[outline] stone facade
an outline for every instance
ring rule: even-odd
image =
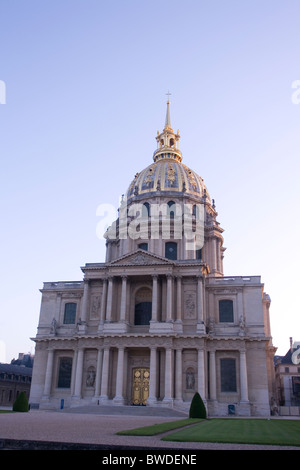
[[[168,102],[165,129],[157,135],[157,149],[154,153],[154,163],[136,175],[121,203],[118,220],[110,227],[105,235],[107,246],[106,260],[102,263],[90,263],[82,267],[84,277],[82,281],[44,283],[38,331],[35,338],[36,348],[30,402],[43,408],[57,408],[63,398],[66,407],[90,403],[123,405],[174,406],[180,409],[187,409],[194,394],[197,390],[205,402],[209,415],[228,415],[228,405],[234,405],[236,414],[243,416],[265,416],[270,414],[270,401],[274,394],[273,349],[269,321],[270,298],[265,293],[259,276],[245,277],[241,276],[225,277],[223,271],[223,230],[217,220],[217,212],[201,177],[181,163],[182,155],[178,148],[179,130],[176,135],[171,127]],[[188,226],[194,234],[200,226],[199,238],[188,239],[181,233]],[[182,228],[182,219],[188,224]]]

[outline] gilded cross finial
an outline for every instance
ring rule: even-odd
[[[168,89],[168,92],[166,94],[168,97],[168,104],[169,102],[169,97],[171,94]]]

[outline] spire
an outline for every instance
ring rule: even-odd
[[[168,93],[165,95],[168,95],[167,107],[165,123],[165,129],[167,128],[172,129],[171,125],[170,114],[170,106],[169,106],[170,104],[169,97],[171,94],[171,92],[170,94],[168,90]]]
[[[153,158],[155,162],[161,159],[166,158],[170,158],[181,162],[182,158],[182,154],[178,147],[178,142],[180,138],[179,129],[175,135],[171,126],[170,113],[170,106],[169,95],[171,95],[168,90],[167,96],[168,95],[167,107],[165,123],[165,126],[162,132],[157,131],[156,142],[157,140],[157,150],[153,153]]]

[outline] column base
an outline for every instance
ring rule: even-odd
[[[174,323],[172,322],[159,322],[150,320],[150,324],[149,333],[155,333],[153,334],[162,333],[174,332]]]
[[[120,396],[116,396],[115,398],[114,396],[113,403],[114,405],[119,406],[123,406],[125,403],[124,397]]]
[[[176,320],[174,323],[174,327],[173,329],[175,333],[183,333],[183,331],[182,320]]]
[[[183,403],[183,399],[174,399],[174,403],[173,401],[174,406],[178,406],[178,407],[182,406],[184,402]]]
[[[115,322],[109,323],[111,322],[105,323],[104,322],[103,328],[103,332],[108,333],[126,333],[128,330],[128,323],[124,321],[125,322]]]
[[[201,323],[197,323],[197,333],[204,334],[206,333],[205,328],[205,326],[203,322]]]
[[[72,396],[71,399],[70,407],[75,407],[80,405],[81,403],[81,397],[79,396]]]
[[[147,401],[147,405],[152,406],[157,406],[157,401],[156,397],[148,397]]]
[[[85,334],[87,330],[87,326],[85,322],[81,322],[83,323],[77,325],[78,333],[81,334]]]
[[[109,400],[107,395],[101,395],[99,398],[99,404],[103,405],[107,405]]]
[[[167,406],[172,407],[174,402],[173,398],[167,398],[169,397],[165,398],[162,401],[163,404]]]

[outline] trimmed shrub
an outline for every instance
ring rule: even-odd
[[[195,418],[206,419],[207,415],[206,413],[206,409],[202,399],[199,393],[197,392],[196,392],[192,400],[190,407],[189,414],[189,418]]]
[[[22,412],[28,412],[29,407],[27,397],[25,393],[26,392],[21,392],[17,397],[13,405],[13,411]]]

